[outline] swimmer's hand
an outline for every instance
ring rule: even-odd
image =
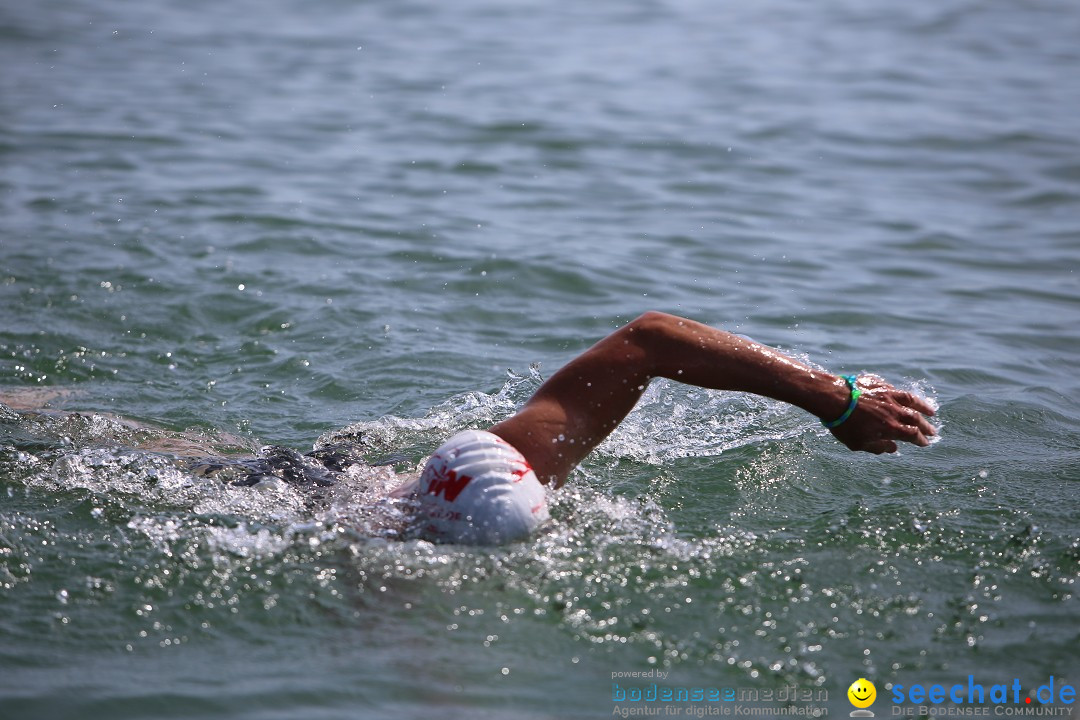
[[[851,450],[860,450],[876,454],[897,452],[897,441],[909,442],[918,446],[927,446],[937,431],[926,418],[936,413],[927,400],[909,392],[899,390],[875,375],[860,375],[857,380],[857,386],[862,392],[854,411],[849,419],[831,431],[834,436]]]

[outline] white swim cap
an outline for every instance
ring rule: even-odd
[[[420,532],[425,539],[441,542],[492,545],[523,539],[549,518],[544,489],[525,457],[500,437],[486,431],[470,430],[457,434],[433,453],[420,477],[417,493],[420,509]]]

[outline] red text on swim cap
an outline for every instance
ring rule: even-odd
[[[436,473],[435,477],[430,481],[428,488],[428,494],[438,495],[442,494],[445,499],[449,502],[454,502],[456,498],[472,479],[469,475],[459,475],[453,470],[447,470],[439,469]]]

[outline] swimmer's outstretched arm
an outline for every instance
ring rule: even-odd
[[[659,376],[706,388],[749,392],[790,403],[828,421],[840,417],[850,403],[850,391],[843,378],[808,367],[771,348],[697,322],[658,312],[648,312],[595,344],[548,379],[518,413],[490,429],[524,454],[542,482],[560,486],[574,467],[615,429],[633,408],[651,380]],[[875,453],[896,452],[898,440],[925,447],[936,431],[923,415],[934,415],[926,400],[895,388],[876,376],[859,376],[858,385],[863,392],[851,417],[831,432],[850,449]]]

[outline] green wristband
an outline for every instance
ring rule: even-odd
[[[831,421],[822,420],[822,424],[828,429],[832,429],[837,427],[846,421],[853,413],[857,405],[858,400],[862,393],[855,383],[857,379],[855,375],[844,375],[843,378],[846,382],[850,390],[850,401],[848,406],[841,416],[835,420]]]

